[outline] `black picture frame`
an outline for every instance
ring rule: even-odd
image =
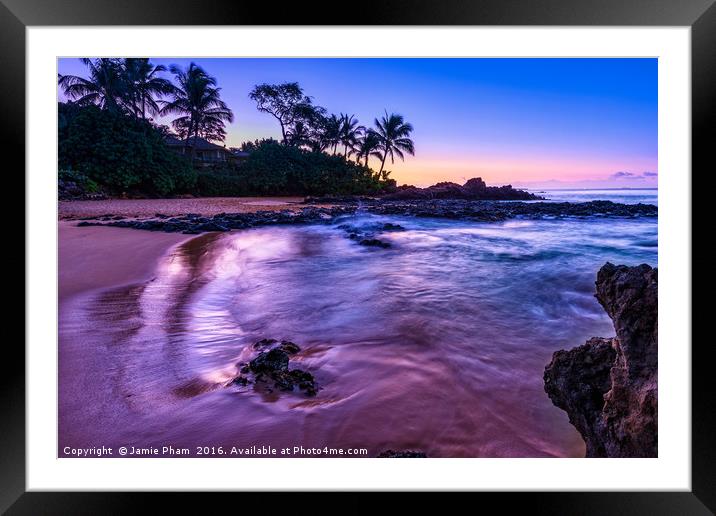
[[[145,0],[128,3],[108,0],[0,0],[0,94],[2,143],[19,162],[5,168],[4,191],[24,192],[24,177],[17,171],[24,170],[25,128],[25,30],[27,26],[96,25],[515,25],[583,26],[594,25],[651,26],[691,26],[692,60],[692,171],[683,171],[693,179],[716,169],[713,138],[708,129],[714,126],[716,107],[716,5],[713,0],[497,0],[482,1],[446,0],[435,2],[428,0],[365,0],[346,17],[334,4],[314,2],[309,6],[304,2],[268,9],[265,3],[247,3],[235,1]],[[525,509],[538,514],[710,514],[716,511],[716,429],[713,418],[716,413],[711,377],[711,339],[698,340],[693,333],[692,358],[692,492],[478,493],[480,506],[486,501],[497,502],[503,510]],[[164,511],[188,511],[192,506],[188,493],[93,493],[25,492],[25,354],[17,339],[5,339],[5,369],[0,375],[2,416],[0,420],[0,509],[10,514],[86,514],[125,513],[141,510],[150,501],[161,502]],[[200,493],[202,513],[216,507],[232,495]],[[374,508],[374,502],[351,494],[353,501],[340,503],[354,513]],[[266,502],[264,497],[241,494],[241,509]],[[24,252],[15,252],[8,265],[15,270],[26,269]],[[303,497],[293,494],[286,496],[271,495],[271,507],[283,498],[292,504],[303,504]],[[706,270],[706,262],[692,254],[692,271]],[[692,317],[705,314],[705,305],[692,304]],[[412,495],[404,507],[422,503],[422,495]],[[690,342],[670,343],[688,349]],[[706,194],[692,188],[694,196]],[[17,235],[17,242],[24,242],[24,235]],[[692,210],[692,221],[697,222],[696,212]]]

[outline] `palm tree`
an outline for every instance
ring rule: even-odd
[[[327,118],[325,115],[325,109],[321,112],[315,114],[317,115],[307,124],[308,140],[306,143],[312,152],[323,152],[330,144],[327,137]]]
[[[355,148],[361,135],[365,129],[363,126],[358,125],[358,119],[353,115],[341,114],[340,120],[339,141],[344,147],[344,158],[346,158],[355,151]]]
[[[125,58],[122,63],[127,87],[127,102],[128,106],[135,116],[145,119],[147,111],[152,115],[158,114],[161,110],[155,97],[171,94],[175,88],[169,81],[157,75],[167,70],[163,64],[155,66],[146,58]]]
[[[286,133],[286,140],[288,145],[293,146],[300,147],[304,145],[311,145],[310,133],[309,128],[305,122],[301,121],[297,121]]]
[[[324,118],[323,123],[322,137],[326,148],[331,148],[334,155],[335,155],[337,146],[340,142],[341,138],[341,118],[332,113],[329,117]]]
[[[173,126],[185,136],[186,145],[191,147],[191,157],[193,161],[195,152],[193,142],[190,146],[191,137],[203,136],[212,139],[223,139],[225,122],[233,122],[233,113],[220,98],[220,88],[216,87],[217,83],[216,79],[210,76],[199,66],[192,62],[185,70],[173,64],[169,70],[174,74],[178,84],[172,91],[170,101],[164,101],[164,105],[160,111],[160,115],[173,114],[181,115],[172,122]]]
[[[402,160],[404,160],[404,152],[414,156],[414,143],[409,137],[413,130],[412,124],[404,122],[404,117],[398,114],[392,113],[388,115],[387,110],[381,120],[375,119],[376,130],[375,131],[380,141],[379,147],[382,152],[381,166],[378,174],[382,173],[387,156],[390,155],[392,164],[393,162],[396,155]]]
[[[382,160],[382,156],[379,151],[380,147],[380,138],[376,132],[372,129],[368,129],[358,143],[357,150],[357,159],[360,164],[361,157],[365,157],[365,166],[368,166],[369,156],[375,156]]]
[[[63,89],[65,94],[79,105],[84,106],[94,104],[103,109],[120,112],[122,100],[126,94],[126,83],[123,76],[121,63],[117,59],[105,58],[93,59],[83,58],[80,60],[89,68],[89,79],[72,75],[58,75],[58,83]]]

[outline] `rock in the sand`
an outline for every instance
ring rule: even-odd
[[[253,349],[261,350],[258,355],[247,364],[243,363],[237,364],[240,374],[230,383],[243,386],[253,382],[243,375],[249,374],[253,375],[254,383],[258,386],[272,387],[284,391],[293,391],[296,387],[308,396],[315,396],[318,390],[313,375],[308,372],[298,369],[289,369],[290,356],[300,352],[300,347],[291,341],[271,339],[263,339],[253,344]]]
[[[261,352],[257,357],[250,361],[249,365],[252,372],[257,373],[271,373],[279,371],[284,371],[288,369],[289,357],[287,352],[278,348],[274,348],[269,351]]]
[[[657,363],[658,347],[657,308],[658,270],[645,264],[636,267],[616,266],[608,262],[598,272],[596,284],[596,297],[613,322],[616,333],[615,338],[591,338],[586,344],[570,350],[556,352],[544,372],[545,390],[554,404],[567,412],[569,419],[585,440],[587,457],[657,457]]]
[[[396,451],[391,449],[382,452],[377,455],[377,458],[427,458],[427,456],[424,452],[408,450],[402,451]]]

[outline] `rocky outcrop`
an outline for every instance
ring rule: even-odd
[[[308,396],[316,396],[318,389],[314,377],[308,372],[298,369],[289,369],[289,363],[291,356],[300,352],[299,346],[289,341],[278,341],[274,339],[264,339],[254,344],[253,349],[259,351],[258,355],[247,364],[242,362],[237,364],[240,374],[233,379],[229,385],[246,386],[252,383],[256,389],[272,392],[274,388],[283,391],[292,391],[297,388]]]
[[[382,199],[390,200],[449,199],[486,200],[539,200],[543,198],[522,190],[513,189],[511,185],[496,187],[488,187],[481,178],[471,178],[463,185],[450,182],[441,182],[427,188],[409,187],[401,188],[394,192],[382,197]]]
[[[550,219],[595,217],[604,218],[618,218],[657,217],[658,207],[648,204],[625,204],[599,200],[579,203],[561,202],[509,202],[478,200],[444,199],[433,199],[429,200],[399,201],[380,201],[363,207],[372,214],[444,218],[482,222],[497,222],[515,218],[532,219]]]
[[[123,216],[108,214],[80,219],[78,226],[111,226],[156,231],[195,234],[214,231],[221,232],[273,225],[334,223],[339,219],[356,213],[360,207],[371,214],[443,218],[481,222],[499,222],[515,218],[534,219],[549,219],[597,217],[604,218],[618,218],[657,217],[658,207],[648,204],[622,204],[609,201],[593,201],[577,203],[561,202],[507,202],[480,200],[450,199],[434,199],[403,201],[373,200],[353,202],[331,207],[308,207],[295,211],[260,211],[249,213],[221,213],[210,217],[191,214],[172,216],[157,214],[153,217],[131,219]],[[350,239],[369,238],[369,233],[404,230],[399,224],[386,223],[381,227],[377,226],[369,231],[348,231]]]
[[[567,412],[569,419],[585,440],[587,457],[657,457],[657,355],[658,349],[657,306],[657,269],[644,264],[636,267],[616,266],[607,262],[598,272],[596,284],[596,297],[613,322],[616,334],[613,338],[591,338],[586,344],[570,350],[555,352],[544,374],[545,390],[554,404]]]

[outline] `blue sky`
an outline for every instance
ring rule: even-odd
[[[271,116],[258,112],[247,94],[256,83],[299,82],[307,94],[331,112],[355,114],[363,125],[369,125],[384,111],[401,113],[414,126],[415,156],[388,166],[397,182],[424,185],[443,180],[460,182],[479,175],[490,184],[510,184],[533,187],[657,187],[657,59],[478,58],[470,59],[232,58],[199,59],[155,58],[153,63],[187,65],[193,60],[217,78],[223,99],[235,113],[235,120],[228,128],[227,145],[232,146],[257,138],[281,136],[278,124]],[[78,59],[60,59],[60,74],[86,75],[86,69]]]

